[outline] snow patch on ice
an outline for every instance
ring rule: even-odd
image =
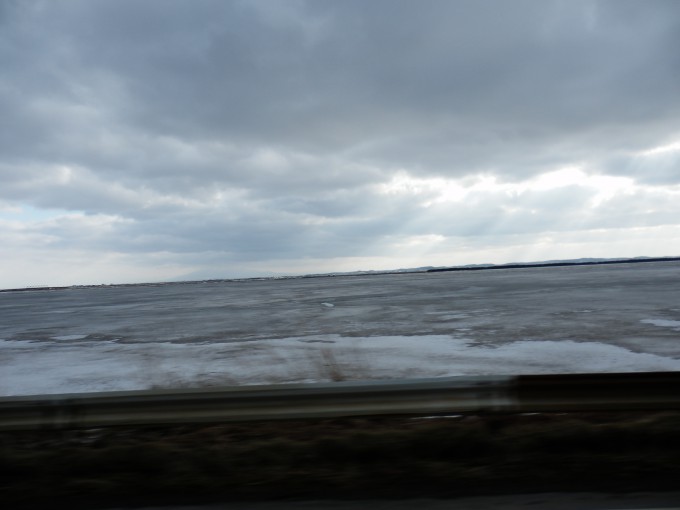
[[[315,335],[310,336],[231,343],[175,344],[171,343],[124,344],[90,341],[80,343],[0,342],[0,395],[83,392],[200,386],[328,381],[340,375],[345,380],[392,379],[464,375],[599,372],[680,371],[680,360],[651,354],[633,352],[621,347],[596,342],[554,341],[519,341],[497,346],[472,344],[468,338],[445,335],[353,337],[336,335]]]
[[[434,315],[444,320],[451,320],[464,319],[469,317],[469,314],[465,313],[438,312],[426,312],[425,315]]]
[[[55,336],[51,337],[52,339],[62,341],[80,340],[86,338],[87,336],[88,335],[76,334],[72,334],[70,335],[65,335]]]
[[[660,327],[666,327],[674,329],[676,331],[680,331],[680,321],[673,320],[659,319],[644,319],[640,321],[640,322]]]

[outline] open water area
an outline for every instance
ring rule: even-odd
[[[581,266],[546,267],[458,272],[415,273],[89,287],[0,293],[0,395],[10,395],[220,385],[528,373],[613,372],[680,370],[680,261]]]

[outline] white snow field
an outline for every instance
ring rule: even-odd
[[[680,263],[662,263],[500,270],[465,273],[429,273],[342,277],[66,289],[62,290],[0,293],[0,396],[143,389],[343,380],[395,379],[463,375],[659,371],[680,371]]]

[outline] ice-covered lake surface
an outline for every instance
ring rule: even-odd
[[[398,274],[115,287],[75,288],[61,290],[0,293],[0,395],[10,395],[246,384],[451,376],[456,375],[655,371],[680,370],[680,262],[663,262],[596,266],[553,267],[462,272]]]

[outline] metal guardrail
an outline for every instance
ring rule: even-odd
[[[462,377],[393,381],[227,387],[210,389],[117,392],[0,397],[0,430],[64,429],[122,425],[146,425],[361,416],[400,415],[437,415],[463,413],[495,413],[647,410],[680,409],[680,371],[647,373],[582,374]]]

